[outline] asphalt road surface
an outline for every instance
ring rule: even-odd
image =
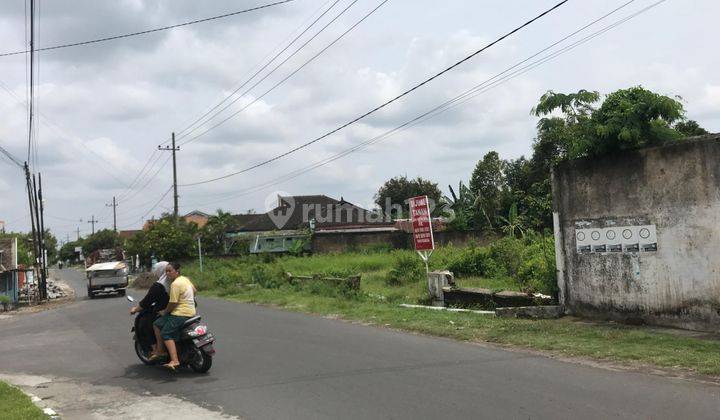
[[[135,356],[129,332],[132,320],[126,299],[118,297],[87,299],[82,273],[64,269],[61,274],[77,290],[77,301],[59,309],[17,317],[12,321],[0,323],[0,372],[58,376],[93,384],[119,386],[134,393],[172,394],[202,406],[250,419],[310,419],[565,418],[653,418],[716,419],[720,417],[720,387],[676,379],[629,372],[618,372],[558,361],[540,356],[403,333],[251,305],[240,304],[216,299],[199,299],[199,311],[217,337],[217,352],[212,370],[204,376],[188,371],[172,374],[158,367],[143,366]],[[139,298],[142,292],[130,291]]]

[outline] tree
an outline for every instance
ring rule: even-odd
[[[479,203],[477,195],[472,192],[462,181],[460,181],[456,192],[451,185],[447,185],[452,197],[444,197],[444,200],[453,213],[453,217],[447,226],[452,229],[461,231],[468,230],[478,227],[475,218]]]
[[[501,207],[501,196],[505,189],[505,179],[504,172],[505,162],[501,160],[497,152],[491,151],[486,154],[476,165],[475,169],[472,173],[469,185],[471,191],[478,196],[479,204],[478,208],[489,228],[493,228],[493,221],[499,214]]]
[[[676,123],[673,128],[681,134],[688,137],[692,136],[696,136],[709,134],[708,131],[701,127],[696,121],[692,120],[684,120]]]
[[[59,254],[59,258],[63,261],[77,261],[79,256],[75,249],[77,247],[82,247],[82,239],[74,241],[65,243],[60,249]]]
[[[200,231],[202,245],[203,251],[209,254],[220,255],[225,255],[230,251],[227,247],[227,240],[225,235],[228,230],[234,223],[234,219],[232,214],[218,209],[217,214],[210,217],[207,223]]]
[[[103,229],[85,238],[82,244],[84,255],[89,255],[96,250],[105,249],[114,249],[122,245],[118,233],[110,229]]]
[[[439,205],[442,194],[437,184],[419,177],[415,179],[409,179],[405,176],[399,176],[386,181],[380,188],[375,196],[375,202],[380,209],[393,218],[401,218],[409,216],[409,204],[408,199],[413,197],[427,195],[431,203]],[[440,210],[437,205],[436,208],[432,209],[434,215],[438,214]]]
[[[186,259],[192,257],[197,252],[195,239],[198,232],[197,225],[193,223],[189,223],[182,219],[175,220],[171,215],[164,215],[161,219],[152,224],[147,231],[140,232],[127,241],[126,250],[133,255],[139,255],[144,264],[149,265],[152,255],[159,260],[173,261]]]
[[[55,236],[51,233],[49,229],[45,230],[44,240],[45,248],[47,251],[47,261],[49,265],[57,261],[58,253],[58,242]]]
[[[656,145],[683,137],[680,132],[672,128],[673,123],[682,121],[685,110],[678,100],[636,86],[631,88],[618,90],[609,94],[597,109],[594,104],[600,100],[599,93],[584,90],[570,94],[557,93],[549,91],[541,97],[538,104],[532,111],[534,115],[543,117],[538,123],[538,140],[541,146],[556,150],[560,159],[574,158],[586,156],[596,156],[644,146]],[[563,117],[546,117],[554,112],[560,112]]]
[[[603,103],[592,115],[591,119],[594,137],[588,148],[587,155],[598,155],[615,152],[619,150],[636,148],[641,146],[656,145],[682,137],[678,132],[671,128],[671,124],[682,119],[684,114],[684,108],[680,102],[672,98],[655,93],[638,86],[616,91],[607,96]]]
[[[0,239],[17,238],[18,250],[17,248],[18,263],[26,266],[30,266],[33,264],[32,247],[32,241],[30,233],[22,233],[10,232],[4,233],[0,232]]]
[[[498,216],[498,219],[503,226],[501,228],[503,232],[512,237],[517,237],[519,233],[519,235],[524,237],[524,221],[522,216],[518,214],[517,203],[512,203],[508,211],[508,217]]]

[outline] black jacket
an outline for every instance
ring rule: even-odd
[[[144,298],[139,302],[139,306],[142,308],[144,313],[150,313],[154,314],[166,308],[169,300],[169,296],[164,287],[159,283],[155,282],[150,288]]]

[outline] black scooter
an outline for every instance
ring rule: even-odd
[[[180,366],[188,366],[194,371],[198,373],[206,373],[212,367],[212,358],[215,353],[214,345],[215,339],[213,335],[209,330],[206,324],[202,323],[200,315],[186,320],[181,329],[180,340],[176,342]],[[150,359],[151,351],[151,343],[147,343],[141,342],[141,339],[137,332],[139,328],[138,324],[139,316],[136,316],[131,332],[133,336],[135,351],[138,357],[144,364],[150,365],[159,363]],[[126,297],[128,301],[135,302],[134,298],[128,295]]]

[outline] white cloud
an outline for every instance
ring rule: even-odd
[[[337,134],[265,167],[219,182],[180,190],[182,210],[202,209],[213,212],[218,206],[231,211],[262,210],[265,196],[278,189],[300,194],[328,194],[370,207],[373,195],[383,181],[396,175],[422,176],[436,181],[443,188],[468,177],[477,160],[493,148],[507,159],[530,153],[536,119],[528,113],[544,90],[597,89],[604,93],[636,84],[684,98],[688,115],[712,131],[720,131],[720,76],[713,38],[703,33],[720,11],[720,4],[709,0],[695,2],[694,9],[670,1],[580,48],[441,115],[289,181],[215,204],[218,199],[273,180],[383,133],[483,81],[619,4],[615,1],[604,1],[570,4],[403,99]],[[129,184],[161,143],[193,121],[246,78],[323,4],[323,0],[300,2],[235,17],[141,37],[42,53],[40,59],[39,111],[61,129],[44,122],[40,127],[40,167],[47,185],[49,214],[73,219],[98,217],[103,228],[111,223],[111,212],[105,205],[115,196],[126,196],[118,210],[123,225],[139,226],[138,218],[166,192],[173,175],[166,165],[140,194],[123,194],[122,184]],[[182,148],[178,155],[179,180],[184,183],[240,170],[315,138],[383,102],[476,49],[553,3],[547,0],[520,7],[512,2],[419,0],[415,2],[389,2],[345,38],[279,88],[231,120]],[[186,0],[99,2],[87,0],[67,3],[44,2],[40,45],[48,45],[152,28],[239,9],[237,2],[226,0],[208,4]],[[230,109],[239,110],[322,48],[375,5],[360,2],[316,40]],[[24,159],[26,152],[26,109],[0,88],[0,143]],[[18,220],[10,229],[24,229],[24,206],[7,204],[23,201],[22,179],[10,165],[0,164],[0,219]],[[23,3],[1,2],[0,34],[8,51],[23,48]],[[24,100],[25,60],[20,56],[0,58],[0,80]],[[154,214],[173,203],[170,193]],[[152,174],[169,155],[164,151]],[[58,223],[58,229],[75,229]]]

